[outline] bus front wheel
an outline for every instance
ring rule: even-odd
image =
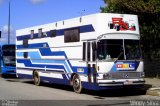
[[[37,71],[36,70],[33,74],[33,76],[34,84],[38,86],[40,85],[40,77]]]
[[[73,83],[73,86],[74,92],[79,93],[81,93],[82,89],[82,84],[80,79],[78,75],[76,73],[73,77],[73,81],[72,79]]]

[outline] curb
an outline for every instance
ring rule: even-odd
[[[158,88],[151,88],[147,90],[146,95],[159,96],[160,96],[160,87]]]

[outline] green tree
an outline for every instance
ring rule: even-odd
[[[144,58],[146,59],[146,58],[150,60],[150,61],[158,59],[157,61],[159,61],[159,66],[160,64],[160,0],[103,0],[106,5],[105,7],[100,7],[102,13],[103,12],[120,13],[133,14],[137,14],[139,19],[140,30],[141,36],[142,46]],[[159,70],[160,72],[160,67]]]
[[[139,18],[140,30],[141,34],[141,38],[144,49],[144,51],[148,51],[152,49],[160,49],[160,14],[160,0],[104,0],[104,3],[106,3],[106,7],[101,7],[101,12],[106,12],[119,13],[136,14],[137,14]]]

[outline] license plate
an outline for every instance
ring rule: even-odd
[[[123,83],[125,84],[123,85],[129,85],[134,83],[131,81],[127,81]]]

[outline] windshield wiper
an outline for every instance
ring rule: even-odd
[[[115,60],[114,62],[118,62],[117,61],[121,56],[123,53],[122,51]]]

